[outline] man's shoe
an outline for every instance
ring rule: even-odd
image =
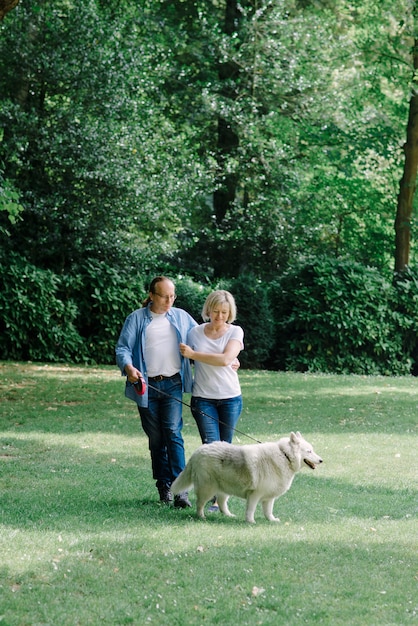
[[[173,495],[171,491],[170,490],[170,485],[164,484],[166,485],[158,486],[158,489],[160,497],[160,502],[161,502],[168,505],[173,502]]]
[[[185,508],[192,507],[192,505],[189,500],[188,497],[188,492],[183,492],[174,496],[174,507],[179,508]]]
[[[207,510],[212,513],[215,512],[219,512],[219,506],[217,502],[217,497],[215,496],[209,501],[209,505]]]

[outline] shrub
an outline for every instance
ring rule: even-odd
[[[188,277],[179,277],[175,279],[177,297],[176,306],[183,308],[191,314],[198,323],[202,323],[201,313],[204,302],[209,293],[215,289],[224,289],[230,291],[236,300],[238,315],[236,323],[244,328],[244,350],[239,356],[241,367],[248,368],[254,368],[263,367],[269,358],[274,342],[274,325],[268,301],[268,291],[267,286],[252,276],[243,275],[238,278],[222,280],[212,286],[200,284]]]
[[[277,321],[279,340],[276,347],[275,367],[300,371],[312,371],[366,374],[408,374],[412,364],[405,353],[401,316],[396,309],[396,299],[393,284],[374,269],[351,262],[326,258],[315,259],[309,264],[293,268],[285,273],[270,292]]]
[[[115,360],[114,350],[121,329],[127,315],[136,309],[142,307],[142,301],[146,295],[144,287],[145,281],[139,273],[134,274],[129,270],[117,269],[100,260],[92,260],[86,262],[82,267],[78,268],[77,273],[67,278],[67,296],[77,302],[78,313],[76,322],[80,334],[84,339],[90,360],[102,364],[113,364]]]
[[[51,271],[37,268],[18,254],[0,257],[0,359],[8,360],[84,361],[87,357],[84,343],[76,328],[77,306],[72,298],[64,302],[59,296],[62,280]]]
[[[203,286],[189,277],[184,276],[173,279],[176,287],[177,299],[175,303],[176,307],[182,308],[188,312],[198,323],[202,323],[201,313],[205,299],[212,290],[210,286]]]
[[[228,290],[232,293],[236,301],[238,313],[236,323],[243,327],[244,333],[244,351],[240,353],[239,357],[242,367],[249,368],[260,368],[265,367],[269,360],[275,344],[275,324],[270,305],[267,285],[251,275],[241,275],[240,277],[220,282],[217,288]]]
[[[323,258],[291,268],[273,283],[266,284],[250,275],[220,281],[215,286],[203,285],[186,276],[174,278],[178,298],[175,306],[186,309],[200,324],[203,302],[213,288],[227,289],[235,296],[238,312],[237,323],[243,327],[245,349],[239,356],[243,368],[266,368],[343,373],[399,375],[418,372],[418,268],[408,268],[393,281],[380,275],[378,271],[352,262]],[[35,267],[19,254],[0,256],[0,360],[21,360],[114,363],[114,348],[126,315],[140,306],[147,293],[149,277],[124,268],[118,270],[99,260],[89,261],[66,276],[59,276],[50,271]]]
[[[418,268],[407,267],[402,273],[395,275],[394,283],[396,298],[396,309],[398,313],[399,325],[402,329],[403,343],[403,347],[404,353],[410,356],[412,363],[412,373],[418,376]]]

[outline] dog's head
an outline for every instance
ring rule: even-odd
[[[323,462],[322,458],[317,455],[314,451],[312,445],[304,439],[299,431],[296,433],[292,432],[290,436],[290,440],[291,444],[297,446],[299,449],[299,453],[302,461],[309,467],[314,470],[317,466]]]

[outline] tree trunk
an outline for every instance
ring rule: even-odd
[[[400,182],[400,186],[398,198],[397,211],[395,222],[395,272],[403,272],[409,263],[410,249],[411,223],[418,166],[418,93],[413,83],[410,101],[407,128],[407,139],[404,145],[405,160],[403,176]],[[413,63],[415,75],[418,69],[418,39],[414,39]],[[418,7],[415,7],[414,14],[416,13]]]
[[[228,172],[227,161],[235,153],[239,143],[239,137],[228,120],[219,116],[218,121],[217,152],[218,168],[219,173],[217,182],[218,187],[213,196],[214,209],[217,225],[221,224],[235,200],[238,179],[235,173]],[[220,64],[218,71],[220,80],[224,85],[222,89],[222,95],[227,98],[233,100],[238,96],[237,91],[234,86],[234,80],[238,78],[239,67],[232,61]],[[225,19],[223,29],[224,33],[231,36],[237,31],[242,15],[237,0],[227,0],[225,10]]]
[[[8,12],[17,6],[19,0],[0,0],[0,21],[3,20],[3,19]]]

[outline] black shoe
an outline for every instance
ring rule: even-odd
[[[185,508],[192,507],[192,505],[189,500],[188,497],[188,492],[183,492],[174,496],[174,507],[179,508]]]
[[[169,504],[173,502],[173,495],[171,491],[170,490],[170,485],[166,484],[160,486],[158,486],[158,489],[160,497],[160,502],[161,502],[165,504]]]

